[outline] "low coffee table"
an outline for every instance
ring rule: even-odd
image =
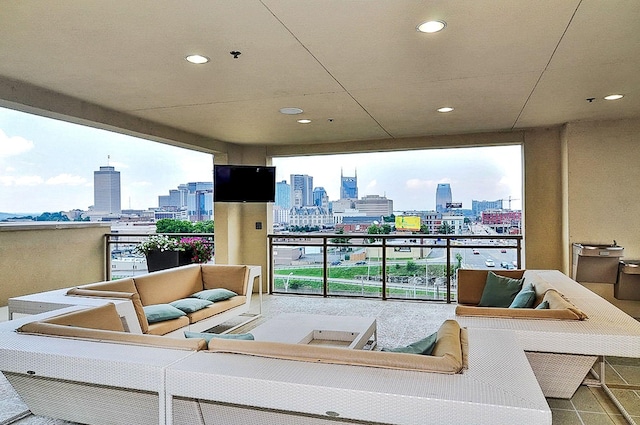
[[[363,349],[369,344],[367,348],[373,349],[377,343],[376,319],[372,317],[343,316],[285,313],[268,320],[250,331],[256,340],[263,341],[303,344],[310,344],[341,347],[352,349]]]

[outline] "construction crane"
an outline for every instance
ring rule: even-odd
[[[504,201],[508,201],[509,210],[511,210],[511,202],[514,201],[518,201],[521,199],[517,198],[513,198],[510,196],[509,195],[508,199],[498,199],[502,204],[503,205],[504,205]]]

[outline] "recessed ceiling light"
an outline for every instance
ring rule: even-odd
[[[209,62],[210,60],[208,57],[196,54],[192,55],[190,55],[185,58],[188,62],[195,64],[203,64]]]
[[[436,110],[439,112],[444,113],[450,112],[454,110],[454,108],[450,107],[442,107]]]
[[[417,26],[417,30],[424,33],[433,33],[438,32],[445,28],[446,24],[444,21],[426,21],[428,22],[424,22]]]
[[[312,123],[310,119],[301,119],[296,121],[299,123],[304,124]]]
[[[613,94],[604,97],[605,100],[616,100],[620,99],[624,97],[624,95],[620,94]]]
[[[294,115],[303,113],[303,111],[301,108],[293,107],[284,107],[279,110],[280,113],[288,115]]]

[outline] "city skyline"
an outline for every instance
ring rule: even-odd
[[[122,175],[122,209],[145,209],[158,206],[158,198],[184,181],[212,181],[213,160],[211,155],[106,131],[1,108],[0,110],[0,212],[15,213],[35,213],[86,209],[93,204],[93,172],[106,165],[114,166]],[[436,187],[440,183],[450,183],[454,202],[461,202],[464,209],[471,209],[471,200],[495,200],[512,198],[512,209],[521,209],[522,189],[522,162],[520,145],[487,147],[420,150],[415,151],[333,155],[273,159],[276,169],[276,181],[288,180],[291,174],[306,174],[313,177],[313,187],[324,187],[331,202],[340,199],[341,176],[358,176],[358,196],[379,195],[394,200],[394,210],[435,210]]]

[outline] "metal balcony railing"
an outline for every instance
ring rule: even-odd
[[[150,237],[158,234],[122,233],[110,233],[105,235],[105,256],[106,262],[105,266],[106,273],[105,280],[109,280],[139,275],[148,273],[148,271],[145,257],[136,253],[135,248],[141,243]],[[185,237],[194,237],[203,238],[207,244],[214,245],[214,233],[166,233],[165,235],[179,239]]]
[[[374,235],[352,234],[301,234],[268,234],[270,271],[269,282],[269,293],[281,293],[315,295],[326,297],[337,296],[451,302],[456,300],[456,269],[461,268],[501,269],[522,268],[522,235],[426,235],[408,234]]]

